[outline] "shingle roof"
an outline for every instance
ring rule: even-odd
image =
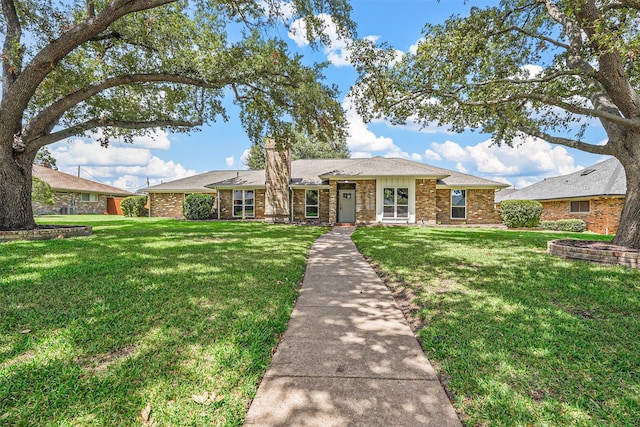
[[[438,185],[447,186],[488,187],[502,188],[509,185],[502,183],[417,162],[398,158],[375,157],[366,159],[310,159],[293,161],[291,165],[292,173],[290,184],[294,186],[314,186],[326,184],[329,178],[355,178],[393,176],[430,177],[438,180]],[[157,185],[143,190],[150,192],[190,192],[207,190],[211,188],[226,187],[239,187],[243,186],[252,187],[265,186],[265,170],[239,170],[237,171],[213,171]]]
[[[115,187],[78,177],[42,166],[38,165],[33,165],[33,175],[45,182],[55,191],[71,191],[85,193],[92,193],[119,196],[130,196],[134,193]]]
[[[418,176],[438,178],[443,178],[451,175],[452,171],[425,164],[399,158],[392,158],[375,157],[364,159],[347,159],[351,161],[338,168],[331,170],[327,170],[320,176],[327,177],[367,177],[390,176]]]
[[[626,195],[626,176],[623,167],[616,158],[612,158],[571,174],[549,178],[498,199],[497,203],[504,200],[553,200],[612,195]]]
[[[487,187],[504,188],[511,185],[475,176],[454,171],[448,170],[450,175],[437,181],[438,186],[451,187]]]
[[[171,181],[152,186],[141,190],[140,191],[154,193],[177,192],[191,193],[189,192],[209,192],[213,191],[205,186],[207,185],[216,182],[232,179],[241,174],[244,174],[251,171],[244,170],[240,171],[227,170],[229,171],[211,171],[192,176]],[[264,176],[261,183],[264,184]]]

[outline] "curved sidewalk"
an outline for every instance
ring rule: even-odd
[[[321,237],[311,247],[304,280],[287,329],[253,401],[245,421],[247,426],[462,426],[429,363],[389,291],[357,250],[350,238],[354,227],[337,227]]]

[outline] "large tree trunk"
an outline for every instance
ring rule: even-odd
[[[5,145],[2,149],[4,152],[0,154],[0,230],[15,230],[32,229],[36,227],[33,215],[31,198],[32,178],[32,160],[26,155],[14,158],[9,147],[8,151]]]
[[[621,214],[619,226],[615,237],[612,243],[632,248],[640,248],[640,160],[634,155],[621,159],[618,157],[623,165],[626,173],[626,185],[627,187],[624,206]]]

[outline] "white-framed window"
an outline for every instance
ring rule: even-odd
[[[582,200],[580,201],[571,201],[570,204],[570,212],[573,213],[589,213],[590,211],[590,201],[588,200]]]
[[[81,193],[81,199],[79,199],[83,202],[97,202],[98,200],[98,196],[97,194],[89,193]]]
[[[451,219],[466,219],[466,190],[458,189],[451,189]]]
[[[233,190],[233,217],[255,217],[255,194],[254,190]]]
[[[405,219],[409,217],[409,188],[392,188],[388,187],[383,189],[383,218],[390,219],[399,219],[397,218]]]
[[[319,218],[319,190],[315,189],[307,189],[305,192],[305,218]]]

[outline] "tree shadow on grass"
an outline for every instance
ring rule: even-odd
[[[546,423],[550,425],[634,425],[640,421],[640,290],[640,271],[625,268],[562,260],[545,253],[546,241],[559,236],[486,230],[482,231],[425,229],[387,230],[366,229],[357,231],[354,239],[364,254],[379,263],[381,269],[393,279],[409,287],[416,296],[414,301],[420,308],[418,315],[425,324],[419,335],[427,355],[440,366],[444,381],[456,395],[458,407],[468,415],[467,424],[520,425]]]
[[[135,227],[110,225],[109,231],[88,238],[43,242],[23,242],[1,247],[0,312],[0,424],[19,425],[75,424],[90,425],[128,425],[140,423],[140,410],[150,403],[153,417],[163,425],[187,425],[198,424],[239,425],[258,381],[263,374],[279,335],[283,332],[296,296],[296,287],[303,274],[306,249],[324,229],[237,224],[172,222],[168,225],[146,224]],[[214,392],[221,397],[204,405],[194,402],[192,396],[205,391]]]

